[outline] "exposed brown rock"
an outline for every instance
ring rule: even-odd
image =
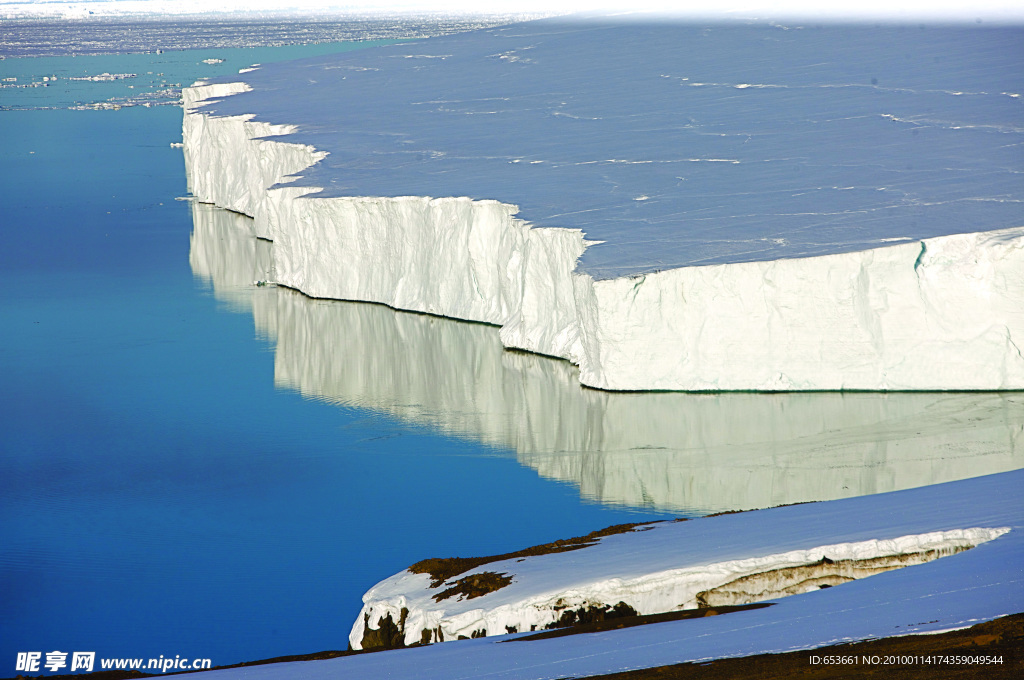
[[[503,573],[489,572],[480,572],[459,579],[454,585],[436,594],[431,598],[438,602],[458,595],[460,599],[473,599],[498,590],[512,583],[512,577]]]
[[[655,522],[647,522],[616,525],[592,532],[584,536],[558,540],[553,542],[527,548],[519,551],[498,555],[466,558],[460,557],[424,559],[410,566],[407,571],[420,574],[429,574],[432,580],[431,587],[437,588],[452,578],[480,566],[494,562],[510,559],[571,551],[593,546],[601,537],[647,529]]]
[[[404,637],[405,623],[409,613],[408,608],[402,608],[399,622],[394,622],[390,613],[376,622],[377,628],[371,628],[368,615],[364,615],[364,633],[361,643],[363,650],[388,649],[393,649],[405,647]]]

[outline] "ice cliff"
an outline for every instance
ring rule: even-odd
[[[828,186],[781,185],[773,165],[785,142],[766,149],[759,133],[727,129],[730,116],[754,125],[759,114],[778,128],[795,122],[773,120],[787,99],[727,111],[720,99],[703,101],[683,127],[698,127],[694,115],[724,116],[720,133],[705,125],[698,136],[727,138],[732,157],[705,146],[692,157],[655,158],[658,149],[673,141],[629,128],[628,97],[619,95],[613,115],[591,115],[600,132],[550,127],[595,111],[563,101],[537,120],[530,93],[516,90],[522,135],[514,117],[482,129],[475,121],[503,111],[444,97],[396,104],[375,88],[389,77],[387,92],[414,90],[410,97],[428,97],[433,72],[450,62],[466,69],[467,88],[492,69],[515,66],[515,86],[550,86],[550,70],[530,79],[530,64],[564,56],[558,40],[577,46],[587,39],[583,28],[553,37],[537,21],[502,33],[501,29],[317,62],[185,90],[184,144],[192,191],[199,198],[255,217],[258,235],[274,241],[278,282],[313,297],[380,302],[396,308],[497,324],[503,345],[567,359],[578,365],[580,383],[607,390],[1003,390],[1024,388],[1024,230],[1018,219],[1020,159],[995,150],[996,195],[964,195],[958,183],[982,171],[961,129],[997,134],[1008,144],[1019,135],[1019,93],[966,93],[997,102],[980,114],[962,106],[963,92],[946,92],[914,72],[904,77],[944,113],[964,120],[929,121],[895,107],[897,113],[861,112],[867,97],[837,103],[832,90],[858,90],[860,85],[765,83],[753,79],[705,82],[665,72],[669,65],[656,63],[649,85],[637,85],[640,104],[671,84],[677,91],[723,90],[733,97],[779,90],[815,115],[869,119],[872,135],[878,120],[899,127],[911,120],[906,139],[941,128],[943,176],[932,179],[936,196],[888,198],[892,187],[841,186],[842,157],[819,171]],[[679,189],[680,197],[664,197],[688,182],[710,193],[734,182],[751,184],[716,206],[704,206],[705,194]],[[872,157],[845,131],[858,183],[871,176]],[[892,177],[891,167],[926,147],[878,151],[877,174]],[[343,108],[319,79],[328,77],[347,94],[358,92],[360,104]],[[690,229],[707,216],[724,224],[739,223],[740,233]],[[761,186],[774,202],[752,217],[742,213]],[[615,147],[595,161],[578,156],[595,143]],[[313,82],[308,108],[287,87]],[[405,151],[392,148],[415,133],[432,138]],[[380,116],[409,129],[362,129]],[[745,135],[760,157],[749,160],[740,153]],[[490,138],[501,151],[484,157],[480,140]],[[465,161],[464,138],[476,138],[475,156]],[[598,192],[603,181],[617,197],[611,205]],[[622,158],[632,138],[641,160]],[[713,167],[698,178],[680,167]],[[569,158],[530,160],[530,151]],[[506,153],[511,143],[522,144],[521,158]],[[936,213],[945,194],[955,206]],[[804,212],[807,202],[836,202]],[[863,195],[862,205],[848,205],[850,195]],[[260,123],[253,114],[291,125]],[[569,67],[579,86],[590,81]],[[723,166],[749,173],[724,176]],[[898,86],[879,95],[902,97]],[[249,115],[226,115],[250,105]]]
[[[395,311],[383,306],[311,299],[289,288],[253,285],[253,281],[274,281],[274,243],[254,238],[254,220],[207,204],[194,203],[190,259],[194,275],[210,283],[216,297],[241,313],[252,314],[257,335],[274,341],[274,384],[316,400],[369,410],[514,453],[518,461],[545,477],[573,483],[586,499],[685,513],[707,513],[863,495],[933,484],[1024,467],[1024,393],[993,392],[939,393],[808,392],[765,394],[734,392],[703,394],[659,392],[621,393],[586,389],[579,386],[577,369],[567,362],[529,353],[504,351],[495,327]]]

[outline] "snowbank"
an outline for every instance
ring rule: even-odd
[[[507,559],[489,563],[433,585],[429,574],[401,572],[372,587],[364,596],[364,605],[350,632],[349,642],[353,649],[362,649],[364,637],[386,618],[398,625],[407,645],[419,642],[439,642],[553,628],[565,612],[616,607],[622,603],[641,615],[707,607],[753,603],[821,589],[884,571],[922,563],[971,548],[1007,533],[1009,528],[974,528],[821,546],[707,564],[678,523],[650,525],[642,533],[617,542],[618,552],[610,549],[600,555],[576,554]],[[512,582],[496,591],[474,597],[443,597],[443,591],[479,574],[499,574]],[[677,560],[673,569],[650,571],[652,560],[659,566]],[[594,560],[589,568],[579,568],[580,561]]]
[[[396,680],[451,679],[455,670],[461,679],[534,680],[589,676],[690,661],[806,649],[865,639],[948,630],[1024,611],[1024,586],[1019,569],[1024,551],[1024,507],[1020,496],[1024,472],[1020,471],[887,494],[713,517],[666,525],[651,530],[606,537],[593,547],[516,562],[507,567],[520,570],[506,592],[527,581],[539,594],[546,583],[596,583],[590,576],[604,573],[626,580],[671,569],[742,564],[744,560],[770,557],[781,562],[781,555],[802,551],[803,558],[821,559],[815,552],[825,546],[857,555],[924,545],[957,536],[999,536],[974,548],[929,562],[775,600],[772,606],[758,610],[551,639],[507,643],[516,636],[505,635],[327,660],[215,671],[211,678],[273,678],[386,677]],[[467,614],[484,597],[457,603]]]
[[[325,157],[323,151],[274,139],[293,131],[293,127],[253,122],[250,116],[213,117],[202,114],[203,101],[247,90],[240,82],[185,89],[184,142],[191,189],[198,198],[255,217],[258,235],[275,241],[279,283],[316,297],[379,302],[398,308],[500,325],[503,345],[571,360],[578,365],[581,384],[609,390],[1000,390],[1024,388],[1024,306],[1024,228],[944,236],[834,255],[678,268],[631,277],[598,280],[575,269],[588,244],[581,230],[537,227],[515,217],[518,207],[498,201],[451,197],[316,197],[317,188],[277,186]]]

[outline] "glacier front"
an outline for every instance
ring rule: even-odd
[[[583,385],[612,390],[1024,390],[1024,253],[1022,120],[1021,29],[649,24],[619,20],[545,20],[277,65],[185,90],[184,143],[191,190],[199,198],[255,217],[259,236],[274,240],[277,282],[316,297],[371,301],[404,309],[500,325],[503,345],[568,359],[579,366]]]
[[[240,313],[251,314],[257,335],[273,341],[275,385],[317,401],[364,409],[501,450],[514,451],[517,461],[546,478],[571,483],[588,500],[692,515],[873,494],[1024,468],[1024,392],[824,392],[760,393],[611,392],[581,388],[574,365],[539,355],[504,351],[495,327],[397,311],[380,305],[311,299],[289,288],[253,285],[254,281],[274,281],[274,242],[254,238],[252,218],[194,201],[190,261],[195,277],[208,283],[216,298]]]

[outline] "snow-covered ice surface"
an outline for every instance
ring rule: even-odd
[[[502,560],[478,567],[434,585],[429,574],[401,572],[380,583],[365,594],[363,608],[348,638],[353,648],[360,649],[367,629],[377,629],[384,618],[400,624],[407,644],[419,642],[425,635],[430,642],[539,630],[555,625],[564,611],[611,607],[623,602],[640,615],[764,601],[820,589],[820,583],[837,586],[835,562],[865,562],[862,571],[871,572],[870,562],[883,563],[879,568],[918,564],[974,547],[1007,533],[1007,528],[974,528],[815,546],[718,560],[699,551],[699,539],[674,523],[644,527],[655,534],[616,541],[605,539],[605,550],[589,550],[583,555],[560,554]],[[482,574],[499,575],[512,583],[478,597],[444,596],[445,590]]]
[[[899,540],[904,537],[972,529],[999,536],[965,552],[826,589],[779,599],[772,607],[721,616],[649,625],[630,629],[536,641],[508,643],[509,636],[437,644],[420,648],[319,661],[218,671],[220,677],[271,678],[381,677],[425,680],[463,678],[539,679],[589,675],[696,660],[804,649],[862,639],[947,630],[1024,610],[1024,503],[1019,490],[1024,487],[1024,470],[886,494],[656,525],[651,530],[607,537],[583,550],[484,566],[478,569],[515,573],[512,590],[520,579],[541,591],[546,584],[557,590],[574,581],[582,584],[595,575],[629,578],[637,575],[639,562],[646,573],[759,558],[795,551],[816,551],[823,546]],[[478,599],[462,603],[467,610]],[[902,539],[907,546],[918,541]]]
[[[185,142],[195,195],[256,217],[261,234],[277,241],[278,281],[313,296],[377,301],[401,308],[502,325],[503,344],[572,360],[586,386],[623,390],[1012,389],[1023,388],[1024,266],[1022,123],[1024,78],[1019,69],[1024,30],[1018,28],[698,26],[545,20],[263,68],[235,77],[247,90],[201,108],[222,118],[186,115]],[[286,123],[288,152],[270,153],[273,142],[244,142]],[[190,111],[205,96],[225,94],[222,84],[185,94]],[[276,180],[301,171],[291,186],[266,191]]]
[[[205,204],[193,203],[192,270],[211,285],[216,296],[241,312],[253,314],[257,333],[274,341],[274,384],[317,400],[371,410],[514,453],[518,461],[548,478],[574,483],[585,498],[599,502],[699,514],[878,493],[1024,468],[1024,393],[801,393],[753,394],[619,393],[582,389],[573,365],[538,355],[503,351],[497,328],[393,311],[383,306],[314,300],[283,287],[252,287],[253,281],[274,281],[274,243],[253,237],[253,219]]]
[[[211,107],[219,115],[257,114],[260,120],[299,126],[295,140],[332,153],[299,184],[326,188],[319,196],[466,196],[518,205],[518,216],[534,225],[578,229],[605,245],[588,248],[577,271],[603,279],[683,266],[769,260],[865,250],[889,242],[1021,226],[1021,140],[1024,118],[1021,29],[821,27],[634,25],[576,24],[544,20],[346,55],[271,66],[245,76],[254,92]]]

